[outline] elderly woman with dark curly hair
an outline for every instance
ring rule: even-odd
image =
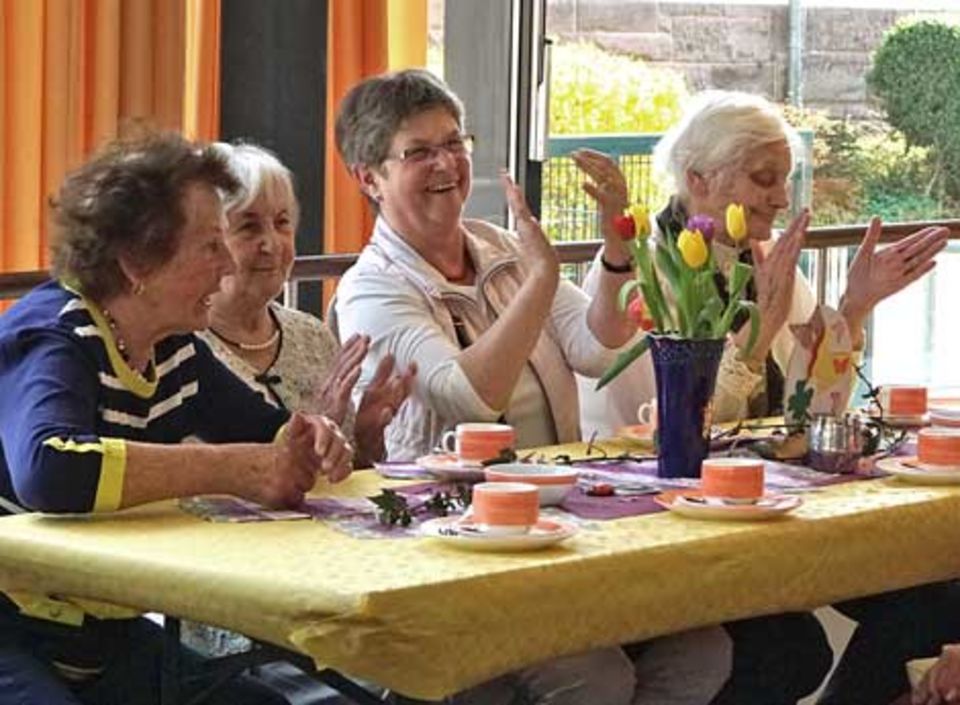
[[[0,319],[0,499],[4,512],[108,512],[152,501],[206,493],[229,493],[271,506],[296,506],[321,474],[335,482],[350,474],[352,450],[335,423],[323,417],[293,415],[271,406],[219,363],[193,332],[208,327],[210,299],[234,265],[224,244],[225,224],[222,197],[238,188],[221,155],[175,136],[162,136],[113,146],[67,177],[53,205],[58,230],[52,253],[55,279],[31,291]],[[79,627],[54,624],[20,614],[11,599],[0,598],[0,692],[45,705],[113,702],[154,703],[158,689],[160,640],[157,628],[144,619],[103,621],[87,617]],[[246,684],[224,692],[224,703],[248,700]],[[181,444],[191,434],[209,443]]]

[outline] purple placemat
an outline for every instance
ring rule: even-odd
[[[581,463],[577,465],[581,472],[580,484],[564,498],[561,508],[581,518],[596,520],[608,520],[665,511],[655,500],[655,496],[651,494],[620,496],[593,496],[586,494],[584,485],[599,482],[612,484],[616,492],[618,487],[626,486],[633,490],[645,485],[657,490],[666,490],[699,487],[699,478],[658,478],[656,461],[607,461]],[[797,492],[883,476],[874,470],[842,475],[823,473],[801,466],[772,461],[765,461],[765,484],[768,490],[775,493]]]

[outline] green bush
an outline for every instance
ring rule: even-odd
[[[787,109],[787,118],[793,125],[812,129],[814,133],[813,221],[815,225],[865,222],[874,214],[891,221],[941,218],[957,206],[947,197],[937,199],[929,194],[929,186],[936,177],[936,165],[929,148],[909,146],[904,135],[882,120],[857,120],[832,118],[818,111],[799,111]]]
[[[651,68],[640,59],[608,52],[591,43],[556,44],[553,54],[550,112],[550,134],[555,135],[662,132],[679,120],[688,92],[683,77],[671,70]]]
[[[874,65],[868,76],[868,85],[879,99],[892,125],[901,131],[911,145],[929,147],[934,164],[934,177],[924,194],[960,196],[960,28],[930,19],[897,24],[885,37],[874,57]]]

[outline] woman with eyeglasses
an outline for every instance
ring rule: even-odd
[[[504,421],[516,427],[518,447],[531,447],[574,441],[580,439],[575,372],[597,378],[613,360],[614,350],[631,336],[630,324],[616,307],[617,291],[629,273],[607,272],[592,303],[571,283],[561,281],[557,256],[513,181],[502,177],[508,203],[517,220],[515,234],[486,222],[462,218],[472,181],[471,136],[463,131],[463,104],[439,79],[420,69],[373,77],[354,87],[342,102],[335,133],[341,156],[377,213],[373,234],[355,266],[344,277],[338,290],[337,311],[342,335],[368,331],[373,336],[359,385],[370,383],[379,360],[392,354],[400,366],[416,362],[420,370],[412,397],[387,431],[388,458],[408,461],[432,450],[444,430],[464,421]],[[626,264],[629,256],[615,237],[605,243],[605,260],[615,265]]]
[[[631,271],[627,252],[615,234],[606,240],[602,253],[606,266],[593,301],[560,276],[557,256],[515,184],[502,176],[508,204],[516,218],[517,232],[509,232],[489,223],[462,217],[472,180],[471,135],[464,133],[463,104],[438,78],[423,70],[409,70],[370,78],[354,87],[342,101],[336,127],[338,151],[378,215],[371,240],[338,288],[337,314],[342,335],[367,332],[372,336],[360,383],[363,387],[374,377],[378,361],[392,355],[399,365],[418,364],[413,393],[387,431],[388,458],[408,461],[432,450],[443,430],[460,422],[504,420],[516,429],[519,448],[579,440],[578,401],[574,372],[597,378],[614,359],[613,349],[627,342],[633,330],[617,307],[617,292]],[[456,697],[454,702],[523,702],[688,705],[707,702],[722,683],[729,668],[728,643],[718,629],[706,629],[654,640],[638,646],[633,661],[614,647],[566,657],[513,673]]]

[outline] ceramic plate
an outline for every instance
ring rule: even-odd
[[[929,470],[930,466],[922,467],[916,465],[917,461],[916,455],[906,457],[889,457],[878,460],[876,464],[878,469],[888,472],[901,480],[915,484],[931,485],[950,484],[960,484],[960,467],[953,466]]]
[[[795,495],[767,495],[754,504],[730,504],[704,499],[698,490],[674,490],[661,493],[655,500],[664,508],[681,515],[694,518],[735,521],[752,521],[769,519],[791,511],[802,504],[802,498]]]
[[[573,536],[576,532],[576,527],[562,522],[542,519],[527,533],[511,535],[489,534],[483,531],[482,526],[461,517],[441,517],[423,523],[420,528],[421,533],[425,536],[437,539],[456,547],[468,550],[494,552],[513,552],[538,550],[548,547]]]
[[[655,431],[655,428],[650,424],[637,424],[619,427],[614,434],[621,439],[644,442],[652,444]]]
[[[418,458],[416,464],[423,468],[439,479],[453,481],[484,481],[484,467],[479,465],[462,465],[455,454],[432,454]]]

